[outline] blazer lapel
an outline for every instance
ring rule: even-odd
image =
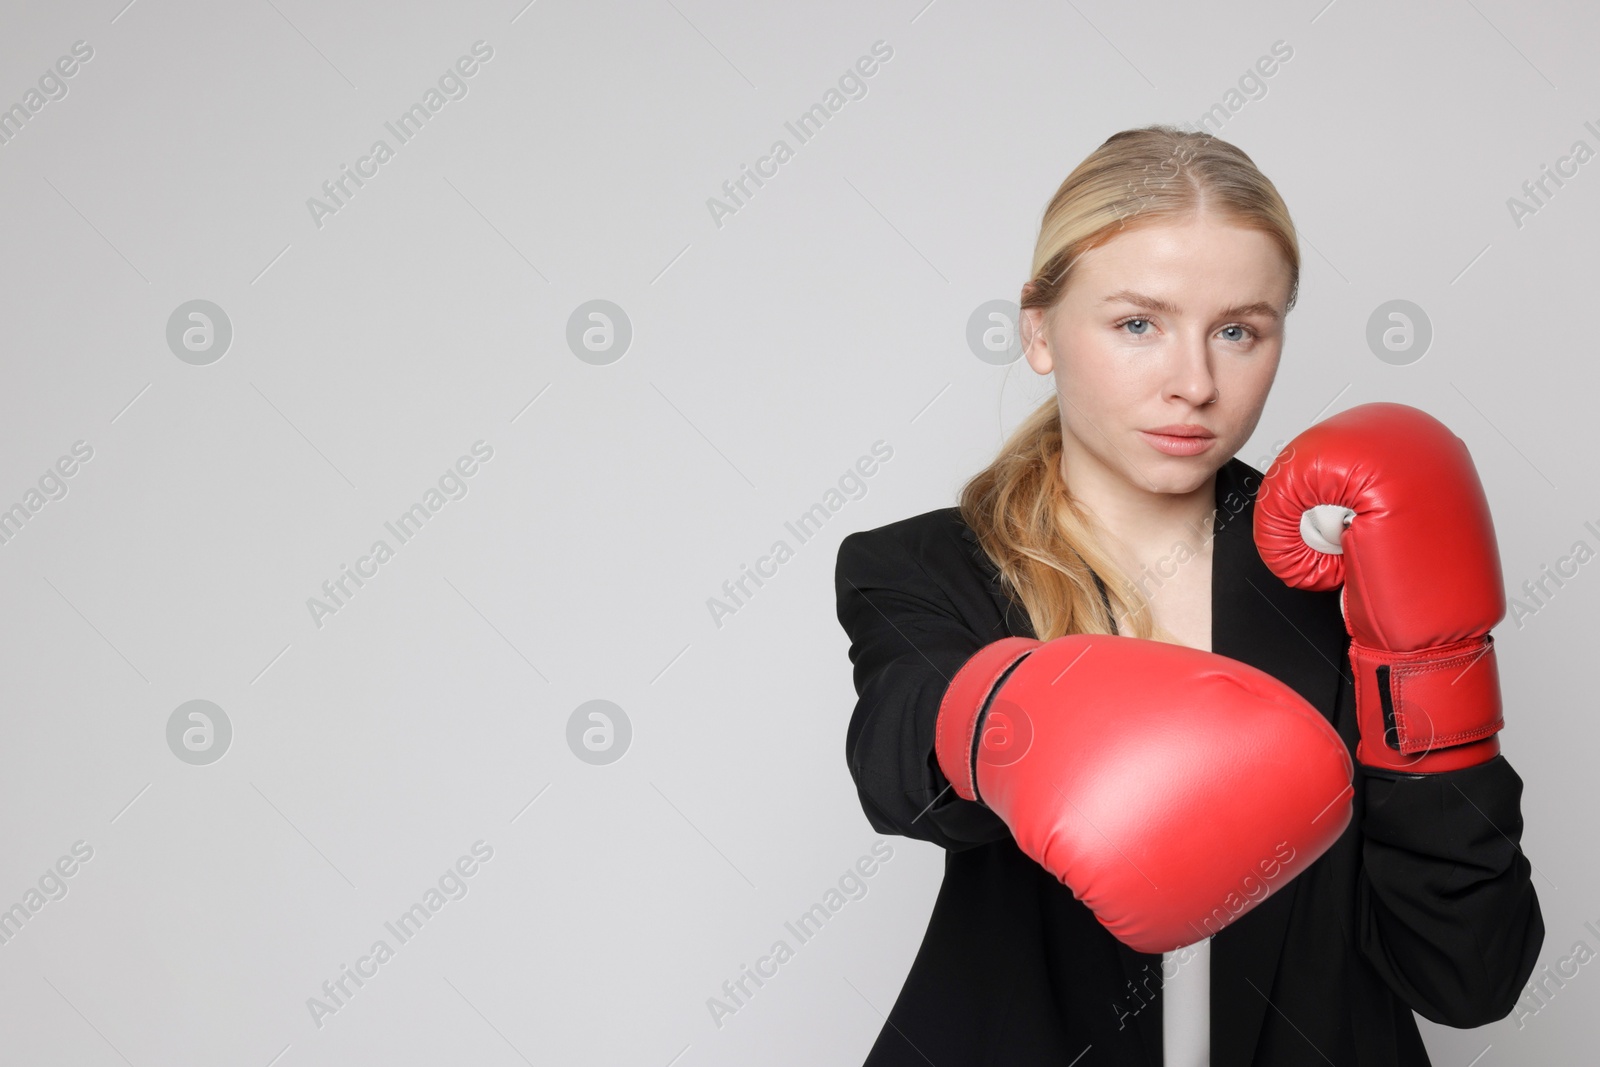
[[[1216,528],[1213,553],[1212,650],[1260,669],[1286,682],[1333,723],[1340,686],[1346,634],[1337,603],[1338,591],[1310,593],[1288,587],[1267,568],[1254,545],[1253,512],[1261,475],[1234,458],[1218,472]],[[1242,1067],[1251,1063],[1273,989],[1276,969],[1299,882],[1296,878],[1212,938],[1211,1062]]]

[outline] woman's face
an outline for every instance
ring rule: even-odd
[[[1201,217],[1179,223],[1149,223],[1129,229],[1079,258],[1042,334],[1042,309],[1025,309],[1023,335],[1029,364],[1039,374],[1054,374],[1062,415],[1065,469],[1085,475],[1084,463],[1096,464],[1149,492],[1182,494],[1197,490],[1248,441],[1260,417],[1279,362],[1290,282],[1287,260],[1265,233],[1218,220]],[[1157,432],[1177,426],[1202,437],[1177,439]]]

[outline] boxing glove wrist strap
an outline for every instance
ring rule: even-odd
[[[966,661],[949,684],[942,699],[936,722],[935,750],[940,769],[961,798],[982,802],[977,794],[976,771],[978,744],[984,717],[1003,680],[1041,642],[1030,638],[1008,637],[985,646]]]
[[[1419,773],[1449,770],[1488,761],[1500,752],[1496,734],[1503,726],[1501,694],[1492,634],[1406,654],[1351,643],[1350,655],[1356,686],[1357,713],[1361,737],[1357,760],[1366,765]]]

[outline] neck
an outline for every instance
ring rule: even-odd
[[[1127,481],[1121,476],[1092,461],[1065,465],[1062,473],[1072,497],[1084,508],[1101,533],[1103,545],[1124,564],[1147,564],[1184,546],[1193,555],[1209,554],[1216,507],[1216,475],[1215,471],[1198,486],[1183,492],[1159,492]]]

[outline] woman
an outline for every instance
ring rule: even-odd
[[[1452,1027],[1477,1027],[1509,1014],[1536,960],[1545,928],[1519,842],[1521,780],[1499,751],[1497,676],[1478,689],[1480,722],[1439,750],[1397,748],[1388,674],[1429,649],[1491,651],[1494,616],[1415,646],[1372,653],[1360,626],[1375,606],[1330,588],[1327,568],[1290,586],[1282,557],[1304,552],[1299,508],[1281,494],[1257,516],[1262,474],[1234,457],[1256,428],[1276,373],[1300,266],[1294,227],[1278,192],[1241,150],[1212,136],[1157,126],[1114,134],[1069,175],[1045,210],[1019,323],[1028,366],[1055,379],[1055,395],[1022,423],[990,466],[966,483],[959,504],[844,538],[835,585],[859,697],[845,741],[849,767],[872,827],[944,846],[947,868],[923,944],[866,1064],[971,1067],[1053,1063],[1236,1067],[1306,1063],[1371,1066],[1429,1064],[1412,1012]],[[1039,845],[1079,804],[1034,813],[1013,789],[1002,808],[984,802],[1013,769],[979,751],[985,720],[1020,657],[1094,648],[1136,652],[1099,696],[1065,653],[1050,668],[1078,686],[1031,708],[1041,734],[1110,722],[1124,733],[1114,757],[1068,741],[1052,754],[1056,794],[1085,766],[1127,777],[1140,739],[1125,722],[1130,700],[1224,723],[1237,709],[1175,680],[1165,661],[1203,655],[1204,675],[1269,676],[1282,717],[1309,705],[1342,742],[1348,821],[1234,921],[1175,951],[1139,951],[1106,913],[1102,894],[1068,884],[1071,844]],[[1432,420],[1400,405],[1368,405],[1307,431],[1305,448],[1359,450]],[[1214,768],[1210,754],[1248,726],[1226,726],[1195,746],[1186,785],[1230,773],[1227,789],[1260,789],[1248,760]],[[1484,506],[1478,603],[1504,605]],[[1333,508],[1319,559],[1338,567],[1341,524],[1361,508]],[[1293,781],[1282,777],[1251,800],[1270,821]],[[1266,563],[1257,542],[1288,522],[1295,542]],[[1164,769],[1121,799],[1136,806],[1171,788]],[[1199,834],[1216,831],[1208,812],[1160,799]],[[1465,499],[1476,484],[1468,459],[1450,488]],[[1300,482],[1330,463],[1330,453],[1301,457]],[[1415,462],[1377,455],[1398,471],[1415,480]]]

